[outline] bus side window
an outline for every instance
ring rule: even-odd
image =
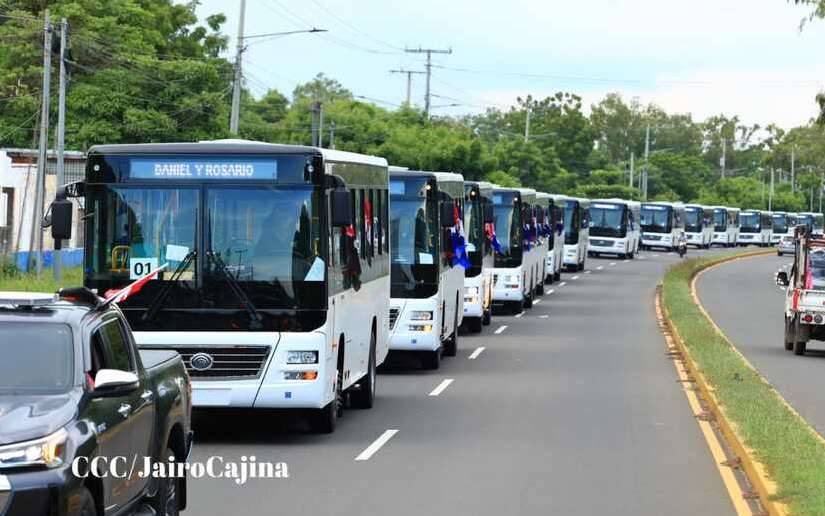
[[[382,237],[384,252],[385,254],[389,254],[389,213],[388,190],[381,190],[382,204],[381,220],[382,224]]]
[[[374,231],[376,235],[375,237],[376,243],[376,253],[379,255],[383,254],[383,244],[382,240],[383,226],[382,195],[380,190],[375,190],[374,193],[375,203],[373,207],[374,211],[375,225]]]

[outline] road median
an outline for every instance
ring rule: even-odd
[[[726,262],[764,254],[762,250],[698,259],[690,259],[673,266],[666,274],[660,293],[665,322],[684,361],[719,429],[747,475],[768,514],[809,516],[825,514],[825,442],[787,403],[779,394],[737,350],[706,313],[694,291],[695,278],[704,270]]]

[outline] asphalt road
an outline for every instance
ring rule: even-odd
[[[445,359],[439,371],[395,371],[379,376],[377,404],[371,411],[347,410],[335,434],[323,436],[307,433],[298,425],[287,426],[274,415],[236,414],[200,414],[197,420],[198,439],[191,457],[196,462],[218,454],[231,461],[253,454],[258,461],[288,462],[289,480],[252,480],[242,488],[225,479],[190,479],[190,513],[200,515],[308,514],[319,515],[500,515],[504,514],[625,515],[723,515],[735,512],[679,383],[672,362],[665,357],[663,338],[656,324],[653,302],[654,288],[674,256],[646,251],[644,260],[588,259],[588,273],[563,274],[564,285],[553,284],[538,304],[521,316],[496,316],[481,336],[461,336],[458,357]],[[366,460],[354,460],[389,430],[398,431]]]
[[[809,341],[807,354],[801,357],[783,349],[783,325],[784,293],[774,284],[774,273],[782,266],[791,262],[791,258],[771,255],[728,263],[705,273],[697,282],[697,290],[700,298],[710,315],[737,347],[760,372],[805,419],[821,434],[825,435],[825,406],[822,401],[825,390],[825,342]]]

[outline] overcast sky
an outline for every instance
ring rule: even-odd
[[[434,56],[434,62],[446,68],[434,68],[432,86],[435,106],[461,102],[461,107],[437,108],[436,113],[478,112],[489,106],[507,107],[520,95],[546,96],[560,90],[580,93],[588,106],[612,91],[660,105],[670,112],[691,112],[697,121],[714,114],[738,114],[746,123],[776,123],[785,127],[806,123],[818,110],[813,98],[825,85],[825,21],[812,21],[801,33],[798,26],[808,11],[779,0],[511,0],[507,2],[483,0],[247,0],[246,35],[251,35],[316,27],[330,30],[328,34],[301,34],[266,40],[251,40],[245,57],[248,85],[258,96],[270,87],[289,95],[297,83],[305,82],[321,71],[338,80],[356,94],[399,105],[405,98],[406,76],[388,73],[392,68],[423,70],[424,55],[404,53],[404,47],[452,48],[453,54]],[[228,16],[224,31],[230,35],[233,48],[238,24],[239,0],[201,0],[200,17],[222,11]],[[413,78],[413,102],[423,106],[424,75]]]

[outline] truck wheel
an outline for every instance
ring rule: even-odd
[[[359,382],[359,390],[353,390],[350,394],[350,401],[353,407],[360,409],[371,409],[374,404],[377,377],[376,372],[376,337],[374,331],[371,336],[368,369],[367,373]]]
[[[178,490],[179,479],[172,475],[166,478],[161,479],[156,499],[156,503],[155,512],[160,516],[176,516],[180,513],[179,509]],[[174,451],[167,447],[164,453],[161,457],[161,462],[167,462],[168,457],[175,457]],[[176,457],[174,463],[178,462]]]
[[[79,496],[79,511],[77,514],[80,516],[97,516],[97,511],[94,499],[89,489],[81,486]]]
[[[793,345],[793,351],[795,355],[801,356],[805,354],[806,350],[806,344],[808,344],[804,341],[796,341]]]
[[[786,316],[785,318],[784,341],[785,350],[789,351],[793,349],[794,338],[793,333],[793,328],[791,322]]]
[[[454,323],[453,332],[451,336],[443,343],[444,349],[444,356],[449,356],[451,357],[456,356],[457,352],[459,335],[458,337],[458,307],[456,304],[456,309],[454,313]]]

